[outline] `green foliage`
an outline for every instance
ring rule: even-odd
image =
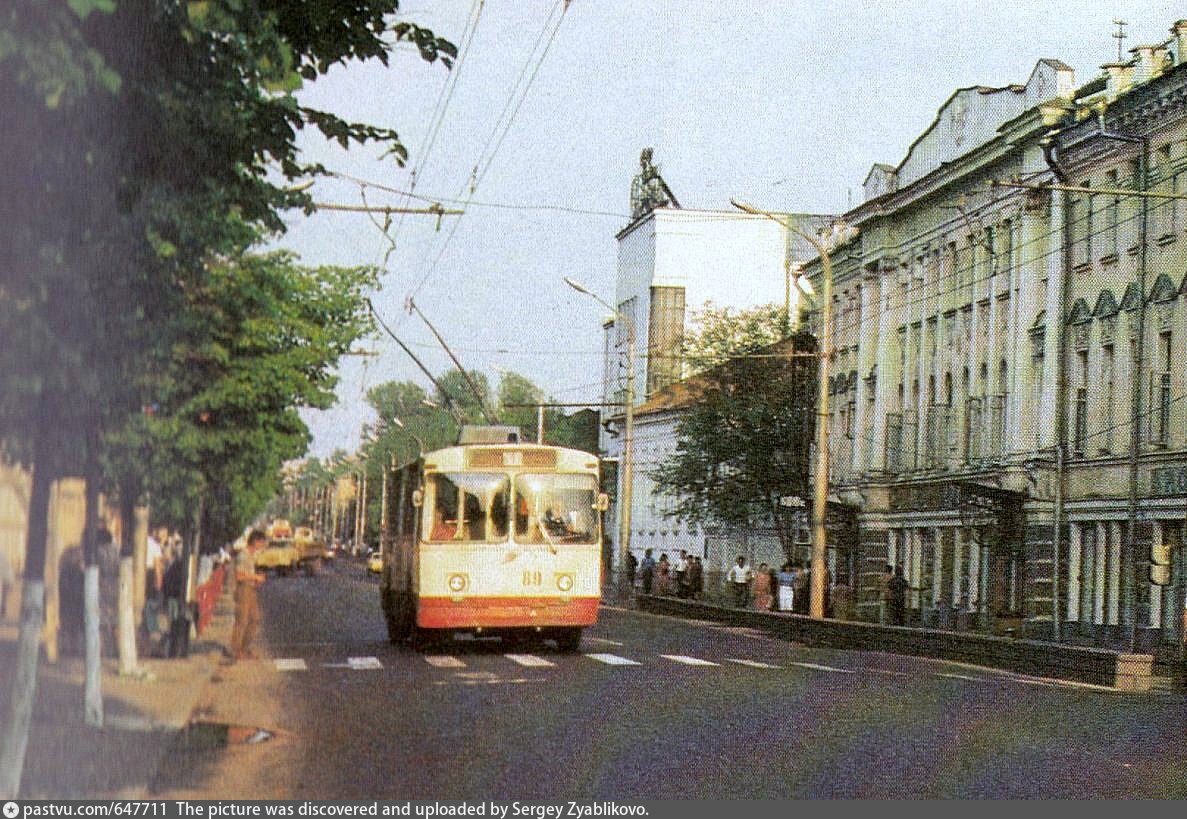
[[[754,352],[770,345],[784,337],[784,310],[773,303],[750,308],[717,307],[711,302],[706,302],[702,309],[694,312],[683,342],[683,357],[689,375],[700,373],[722,364],[736,356]]]
[[[150,463],[148,490],[160,501],[156,512],[171,521],[182,522],[200,495],[218,487],[228,491],[225,537],[249,522],[278,491],[281,464],[304,453],[310,434],[296,411],[300,408],[327,408],[334,402],[335,363],[371,325],[362,294],[377,284],[377,271],[368,268],[302,267],[290,253],[278,251],[264,254],[244,254],[212,264],[206,286],[193,290],[186,308],[187,331],[171,349],[168,365],[155,390],[161,401],[159,410],[146,421],[135,417],[128,431],[147,428]]]
[[[0,448],[55,475],[81,472],[85,458],[102,456],[111,482],[132,495],[151,487],[155,504],[179,518],[203,488],[225,494],[234,519],[246,516],[274,491],[278,460],[299,454],[308,436],[296,408],[326,406],[332,399],[332,364],[363,328],[356,300],[371,271],[300,270],[291,257],[249,254],[247,249],[283,230],[282,212],[312,206],[308,194],[288,188],[288,181],[323,170],[300,160],[297,133],[311,127],[342,147],[379,142],[400,162],[407,155],[396,131],[302,106],[293,92],[336,66],[375,58],[386,64],[395,42],[412,41],[424,59],[450,65],[456,50],[429,31],[396,17],[398,0],[277,0],[265,4],[240,0],[11,0],[0,7],[0,107],[6,114],[0,164],[9,203],[0,250]],[[40,451],[34,451],[32,430],[51,428]]]
[[[725,523],[744,527],[761,523],[774,524],[790,550],[790,510],[779,503],[782,496],[807,497],[809,449],[813,428],[815,359],[790,355],[814,350],[814,340],[805,333],[772,345],[764,342],[782,328],[782,310],[766,311],[766,324],[759,313],[742,319],[723,310],[702,319],[700,329],[689,342],[691,349],[701,351],[707,360],[725,355],[733,339],[735,353],[685,383],[692,399],[677,423],[677,443],[674,455],[651,473],[658,491],[674,499],[671,516],[699,524]]]

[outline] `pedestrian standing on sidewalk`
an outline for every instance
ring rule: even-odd
[[[736,563],[727,574],[727,580],[733,589],[735,608],[746,608],[748,601],[752,574],[751,569],[746,565],[745,556],[739,555]]]
[[[649,548],[645,550],[643,559],[640,565],[640,575],[643,593],[647,595],[651,595],[656,567],[656,563],[652,555],[652,549]]]
[[[689,563],[686,549],[681,551],[674,568],[676,587],[676,592],[678,597],[683,599],[689,597],[688,574]]]
[[[778,591],[777,600],[777,610],[789,613],[793,611],[794,599],[794,588],[795,574],[792,562],[786,561],[777,576],[777,587]]]
[[[638,567],[638,561],[633,552],[628,551],[626,555],[626,566],[628,578],[628,588],[633,591],[635,584]]]
[[[664,596],[672,594],[673,589],[671,567],[666,553],[661,553],[656,572],[656,591],[657,595]]]
[[[760,563],[752,582],[752,597],[755,609],[761,611],[769,611],[771,606],[772,588],[769,569],[766,563]]]
[[[145,599],[143,614],[143,626],[148,643],[145,654],[152,655],[156,650],[155,641],[160,629],[159,619],[162,603],[163,578],[165,569],[163,543],[167,540],[168,531],[162,526],[155,534],[149,534],[147,538],[146,559]]]
[[[703,566],[699,557],[694,556],[689,559],[688,579],[689,597],[694,599],[698,599],[703,589]]]
[[[230,649],[230,662],[255,656],[252,647],[259,623],[260,618],[257,593],[258,586],[264,581],[264,575],[256,570],[255,555],[267,542],[267,536],[260,530],[254,530],[249,534],[245,548],[240,551],[235,560],[235,616]]]

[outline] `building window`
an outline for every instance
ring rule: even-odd
[[[1101,251],[1104,255],[1119,255],[1120,197],[1114,193],[1106,196],[1106,209],[1104,234]],[[1119,178],[1116,170],[1110,170],[1107,175],[1107,187],[1117,190],[1119,183]]]
[[[1073,236],[1075,240],[1076,253],[1074,258],[1077,265],[1090,264],[1092,260],[1092,239],[1094,215],[1094,197],[1090,194],[1086,194],[1081,198],[1072,200],[1070,204],[1073,209]],[[1084,180],[1080,185],[1088,189],[1091,185],[1091,180]]]
[[[1160,146],[1157,151],[1156,163],[1159,189],[1171,193],[1179,194],[1179,177],[1173,173],[1171,162],[1171,145]],[[1165,235],[1174,234],[1177,228],[1179,200],[1172,200],[1155,201],[1154,206],[1158,213],[1158,218],[1157,222],[1160,226],[1160,234]]]
[[[1073,456],[1078,457],[1085,457],[1085,444],[1087,436],[1088,396],[1088,356],[1087,351],[1078,351],[1077,356],[1078,385],[1075,395],[1073,427]]]
[[[1159,359],[1160,369],[1152,374],[1151,385],[1151,393],[1152,420],[1154,424],[1152,431],[1152,442],[1164,446],[1168,443],[1170,428],[1171,394],[1171,332],[1164,332],[1159,334]]]
[[[1103,401],[1103,415],[1104,427],[1103,431],[1102,452],[1107,453],[1112,451],[1114,443],[1114,411],[1115,389],[1115,362],[1114,345],[1107,344],[1102,347],[1101,380],[1104,392]]]
[[[1012,269],[1014,249],[1013,224],[1011,220],[1003,220],[1001,228],[1002,246],[1001,258],[999,268],[1003,271],[1008,271]]]

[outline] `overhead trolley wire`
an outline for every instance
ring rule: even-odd
[[[499,149],[534,81],[564,18],[568,3],[563,0],[557,0],[549,14],[516,82],[504,106],[505,113],[517,95],[519,86],[557,9],[562,10],[544,48],[539,57],[528,81],[494,148],[484,162],[487,147],[498,130],[504,114],[500,114],[474,167],[463,208],[474,198],[479,184],[493,163]],[[446,237],[430,266],[409,295],[415,298],[436,271],[465,215],[455,219]],[[467,189],[463,186],[462,193]]]

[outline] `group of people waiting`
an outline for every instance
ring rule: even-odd
[[[642,561],[637,563],[633,555],[628,553],[628,569],[630,576],[631,586],[635,586],[636,574],[643,593],[678,597],[684,599],[698,599],[704,591],[704,569],[701,559],[682,550],[677,560],[673,564],[665,553],[661,553],[658,561],[654,559],[652,549],[646,549]]]
[[[755,571],[748,565],[744,556],[739,555],[735,564],[727,574],[727,581],[732,588],[735,608],[752,608],[762,611],[780,611],[807,615],[809,608],[810,568],[799,562],[786,561],[778,571],[763,561]],[[826,582],[826,605],[827,609],[828,586]]]

